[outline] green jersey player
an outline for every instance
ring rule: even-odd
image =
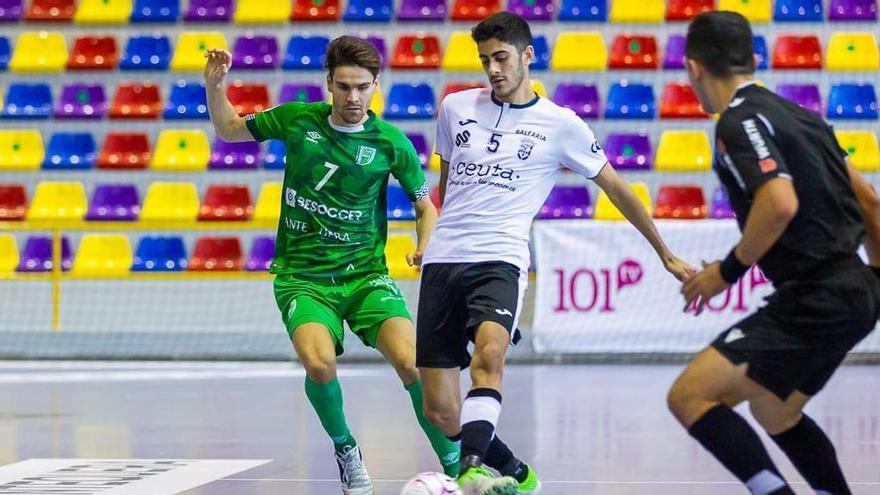
[[[285,141],[287,157],[275,255],[270,271],[276,275],[274,286],[276,300],[298,357],[306,369],[305,391],[323,426],[334,443],[344,494],[370,495],[374,491],[358,447],[345,421],[341,388],[336,376],[336,357],[343,352],[343,321],[363,343],[380,351],[397,372],[410,396],[419,422],[448,474],[455,475],[458,468],[458,448],[422,415],[422,389],[415,363],[415,333],[404,297],[388,273],[383,252],[387,236],[386,191],[390,174],[394,176],[411,198],[417,214],[418,250],[407,257],[410,264],[420,264],[422,252],[438,217],[428,195],[427,184],[415,150],[403,133],[367,110],[377,88],[380,59],[373,45],[356,37],[341,36],[329,45],[326,59],[328,88],[334,103],[287,103],[241,119],[225,96],[223,82],[232,58],[223,50],[208,50],[205,73],[209,111],[218,137],[230,142],[275,139]]]

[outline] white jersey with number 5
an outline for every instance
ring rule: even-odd
[[[445,196],[440,218],[425,254],[423,263],[458,263],[496,261],[508,262],[525,271],[529,266],[529,232],[532,220],[540,209],[555,183],[557,174],[566,167],[588,178],[595,178],[608,160],[590,128],[573,112],[537,95],[530,103],[516,105],[497,101],[490,89],[476,89],[453,93],[445,98],[440,109],[435,145],[436,152],[449,164]]]

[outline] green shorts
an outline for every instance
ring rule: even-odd
[[[290,275],[277,275],[274,284],[274,294],[286,329],[291,339],[297,327],[307,323],[323,324],[329,331],[334,341],[337,356],[343,353],[344,328],[342,322],[347,322],[352,332],[368,346],[375,348],[378,334],[383,322],[394,317],[411,318],[404,296],[395,282],[386,273],[371,273],[342,281],[306,279]]]

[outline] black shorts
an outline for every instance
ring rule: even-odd
[[[516,266],[505,262],[482,262],[478,263],[439,263],[425,265],[422,270],[417,319],[417,366],[433,368],[466,368],[470,363],[469,343],[473,341],[476,328],[482,323],[488,321],[495,322],[505,327],[510,333],[514,344],[520,339],[517,324],[526,287],[527,279]]]
[[[823,388],[849,351],[874,329],[880,314],[880,282],[870,269],[857,258],[827,265],[804,278],[780,284],[777,291],[767,298],[767,304],[755,313],[727,329],[711,345],[735,364],[748,363],[747,376],[785,401],[795,390],[812,397]]]

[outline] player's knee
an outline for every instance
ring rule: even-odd
[[[495,343],[490,343],[477,347],[474,351],[474,358],[472,362],[472,366],[475,371],[491,374],[500,374],[502,371],[506,353],[506,345]]]
[[[765,431],[772,435],[780,433],[788,430],[797,424],[801,417],[801,410],[799,409],[785,407],[783,404],[770,404],[757,400],[749,401],[749,408],[752,415]]]
[[[449,403],[425,400],[423,407],[423,412],[425,419],[445,432],[453,432],[458,430],[458,424],[460,420],[460,415],[458,406],[455,402]]]
[[[335,357],[323,356],[319,354],[308,355],[310,354],[299,356],[308,376],[314,382],[320,384],[327,383],[333,380],[336,375],[336,368]]]
[[[671,387],[667,394],[667,407],[674,416],[680,420],[685,417],[695,403],[699,401],[698,395],[694,392],[693,388],[689,387],[679,379]]]

